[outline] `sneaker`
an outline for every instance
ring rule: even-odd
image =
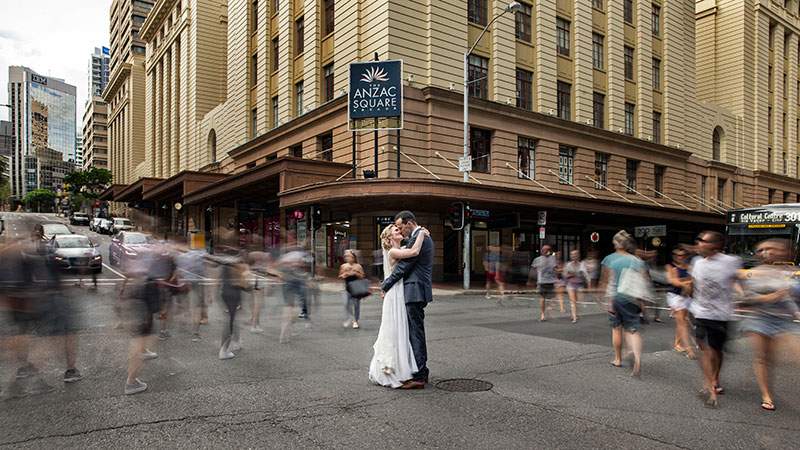
[[[153,359],[154,359],[158,357],[157,353],[153,352],[148,349],[144,349],[146,350],[141,354],[142,359],[146,360]]]
[[[56,388],[53,386],[46,383],[41,377],[38,377],[32,381],[30,385],[29,393],[34,395],[39,394],[48,393],[54,391]]]
[[[256,334],[263,333],[264,330],[258,326],[253,326],[250,328],[250,332]]]
[[[78,381],[82,379],[82,376],[80,372],[76,369],[70,369],[65,372],[63,382],[68,383]]]
[[[201,324],[207,324],[208,322],[208,321],[207,317],[202,317],[199,322]]]
[[[233,351],[239,351],[243,349],[243,347],[241,341],[235,341],[237,342],[232,342],[230,350]]]
[[[354,321],[352,327],[354,329],[358,329],[359,327],[358,322],[356,321]]]
[[[349,328],[352,324],[352,320],[353,319],[349,318],[344,322],[343,321],[342,327],[345,328]]]
[[[9,398],[21,398],[27,396],[28,392],[24,389],[21,383],[16,380],[10,384],[5,392],[5,396]]]
[[[222,349],[220,349],[219,356],[218,356],[220,360],[224,360],[231,359],[235,357],[235,355],[232,351],[228,350],[226,351]]]
[[[163,330],[159,332],[158,340],[163,341],[171,337],[171,335],[168,331],[164,330]]]
[[[16,379],[24,379],[39,373],[38,369],[30,363],[26,363],[18,368],[16,375]]]
[[[198,333],[194,333],[191,340],[193,341],[191,342],[200,342],[202,339],[201,335]]]
[[[297,318],[306,319],[309,317],[307,313],[301,313],[297,316],[299,317]]]
[[[147,384],[141,381],[137,378],[133,384],[126,384],[124,390],[124,395],[130,395],[142,392],[147,389]]]

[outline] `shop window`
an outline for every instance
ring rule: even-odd
[[[490,173],[491,163],[491,131],[479,128],[471,127],[470,130],[470,143],[472,162],[472,171],[480,173]]]
[[[595,181],[595,190],[606,190],[607,182],[607,178],[609,155],[601,153],[595,153],[595,165],[594,169]]]
[[[524,137],[518,137],[518,178],[535,179],[534,171],[535,165],[535,151],[536,141],[532,139]]]
[[[319,137],[320,151],[317,158],[326,161],[333,161],[333,140],[332,133],[328,133]]]
[[[575,149],[567,146],[559,146],[559,184],[573,184],[573,171],[574,155]]]
[[[626,192],[630,194],[634,193],[637,188],[637,176],[639,161],[628,159],[626,161]]]

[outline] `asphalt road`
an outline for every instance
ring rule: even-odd
[[[342,329],[344,314],[341,292],[322,292],[308,324],[300,323],[290,344],[278,344],[282,300],[279,289],[263,290],[262,334],[252,334],[243,325],[250,315],[247,307],[240,313],[244,348],[233,360],[217,360],[219,341],[226,318],[217,301],[210,309],[210,323],[202,327],[203,341],[192,343],[190,319],[177,311],[168,325],[173,337],[150,346],[160,357],[145,363],[140,376],[150,389],[134,396],[123,395],[129,329],[114,329],[114,280],[120,278],[104,267],[101,285],[97,292],[71,286],[70,293],[80,311],[81,326],[78,365],[85,378],[75,384],[62,384],[63,358],[54,341],[38,340],[30,357],[41,364],[46,381],[58,387],[55,392],[0,401],[0,447],[32,448],[486,448],[796,448],[800,429],[800,367],[782,350],[775,374],[775,413],[759,409],[760,395],[751,369],[752,356],[746,339],[736,339],[729,347],[721,380],[728,393],[720,397],[719,410],[705,409],[695,394],[700,372],[697,363],[669,349],[673,322],[647,326],[642,377],[629,378],[630,366],[620,369],[611,366],[610,334],[604,314],[591,303],[581,309],[581,320],[573,326],[565,314],[555,313],[555,320],[539,324],[534,300],[521,297],[514,306],[502,306],[478,296],[439,296],[425,309],[431,379],[425,390],[399,391],[371,385],[366,377],[380,318],[380,297],[373,295],[362,302],[361,329]],[[441,381],[460,378],[485,380],[494,386],[488,391],[471,393],[451,392],[436,387]],[[0,358],[0,381],[5,392],[17,369],[5,351]],[[2,313],[0,338],[8,338],[7,315]],[[106,246],[108,238],[88,235]]]

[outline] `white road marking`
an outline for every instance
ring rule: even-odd
[[[179,269],[179,270],[194,276],[204,280],[210,280],[210,279],[194,273],[190,271],[180,268]]]
[[[126,276],[117,271],[105,263],[102,263],[103,266],[112,272],[124,279],[125,277]]]

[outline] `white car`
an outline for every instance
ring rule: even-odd
[[[111,234],[115,234],[121,231],[133,231],[133,226],[129,219],[125,218],[114,218],[110,221],[112,222],[111,227]]]
[[[104,220],[104,219],[97,217],[94,218],[93,217],[89,225],[89,230],[91,231],[98,232],[99,228],[98,227],[102,220]]]

